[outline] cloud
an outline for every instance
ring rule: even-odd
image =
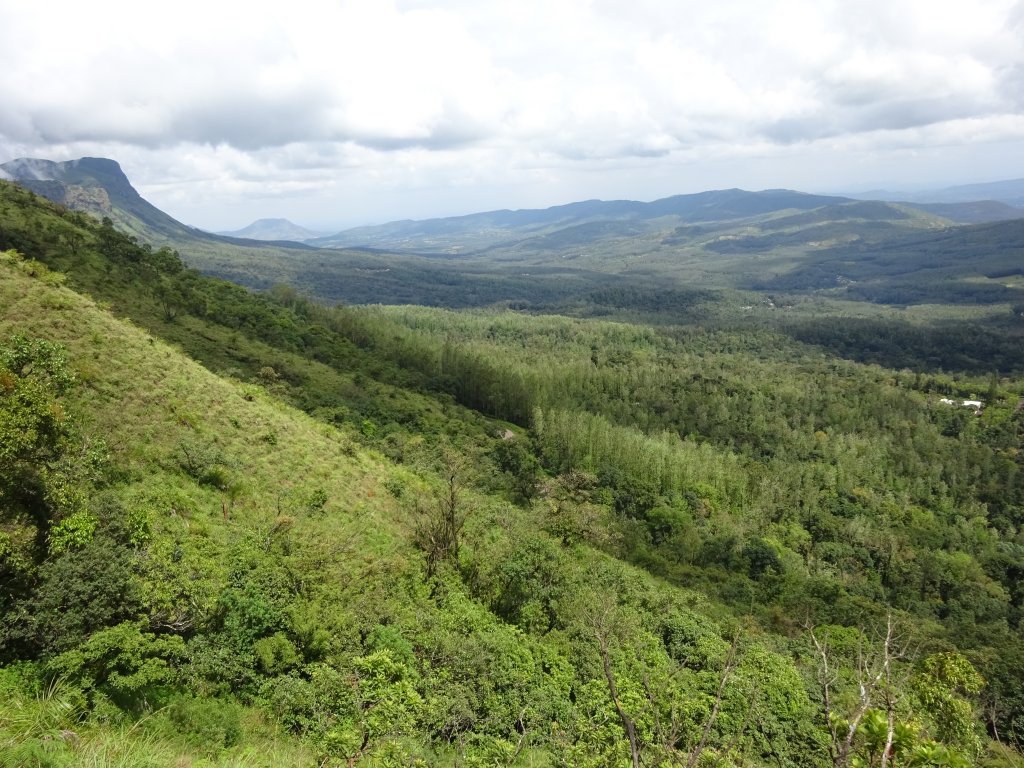
[[[0,0],[0,153],[38,154],[58,159],[89,153],[115,156],[159,192],[190,183],[230,197],[263,194],[293,196],[347,182],[390,193],[401,185],[486,185],[523,190],[539,180],[554,186],[571,173],[595,176],[610,165],[649,174],[655,163],[690,170],[695,162],[769,156],[794,159],[791,151],[859,137],[868,143],[901,133],[912,141],[928,141],[938,137],[1023,136],[1015,119],[1024,105],[1024,3],[1007,0],[863,0],[854,5],[838,0],[737,0],[716,4],[682,0],[492,0],[301,0],[236,4],[181,0],[174,4],[113,1],[45,4]],[[978,128],[973,134],[939,128],[968,124]]]

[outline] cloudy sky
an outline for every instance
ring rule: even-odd
[[[500,208],[540,207],[588,198],[648,199],[706,189],[786,187],[825,192],[933,187],[1024,176],[1024,0],[350,0],[114,2],[0,0],[0,161],[26,156],[63,160],[88,155],[116,158],[144,196],[186,223],[211,229],[236,229],[259,217],[282,217],[319,229]]]

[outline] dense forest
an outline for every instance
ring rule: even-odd
[[[177,255],[0,181],[0,721],[0,764],[15,766],[134,765],[329,766],[1021,766],[1024,741],[1024,445],[1024,386],[1016,321],[986,324],[982,340],[898,321],[790,314],[783,322],[706,309],[722,297],[692,288],[583,287],[565,302],[574,316],[502,306],[459,311],[411,306],[326,306],[280,284],[258,293],[189,270]]]

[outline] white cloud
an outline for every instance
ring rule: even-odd
[[[338,219],[411,215],[402,209],[372,209],[374,199],[399,206],[407,188],[411,208],[421,209],[431,188],[434,203],[470,210],[508,190],[507,206],[544,196],[530,185],[543,184],[551,195],[618,183],[632,195],[650,197],[664,190],[644,179],[677,178],[678,187],[750,185],[755,157],[781,170],[771,186],[796,185],[803,163],[819,163],[823,146],[855,153],[896,151],[894,146],[961,146],[984,154],[991,143],[1024,140],[1019,114],[1024,106],[1024,5],[1007,0],[866,0],[853,4],[837,0],[735,0],[714,4],[684,0],[493,0],[296,0],[289,2],[212,3],[189,0],[166,4],[112,1],[31,3],[0,0],[0,155],[31,154],[59,159],[90,153],[117,157],[143,189],[198,225],[218,226],[202,217],[245,207],[247,200],[304,200],[326,218],[329,205],[350,206]],[[841,174],[845,161],[837,157],[829,166]]]

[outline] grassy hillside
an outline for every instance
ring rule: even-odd
[[[0,513],[0,765],[187,765],[844,766],[876,764],[891,735],[895,765],[1018,765],[1024,718],[1022,622],[1024,393],[1018,378],[887,369],[842,361],[767,327],[658,326],[493,311],[452,313],[422,308],[325,308],[280,285],[261,296],[187,270],[172,251],[139,244],[107,226],[0,183],[0,245],[18,248],[0,263]],[[626,305],[702,301],[702,295],[619,291],[603,298]],[[981,412],[942,400],[982,399]]]
[[[103,441],[107,450],[105,476],[88,505],[106,526],[120,523],[102,516],[130,515],[142,533],[133,553],[131,580],[147,630],[192,626],[211,619],[218,597],[229,587],[233,558],[251,559],[255,553],[292,538],[309,543],[290,567],[302,573],[316,557],[312,581],[334,580],[366,567],[367,554],[338,571],[341,553],[317,545],[325,539],[350,543],[368,553],[393,548],[398,516],[391,496],[379,485],[385,474],[379,461],[366,457],[345,437],[280,406],[259,389],[220,379],[143,331],[115,319],[82,296],[25,275],[26,267],[6,259],[0,284],[1,334],[5,339],[15,332],[61,343],[80,384],[67,406],[90,441]],[[40,752],[53,751],[53,764],[79,764],[100,749],[148,757],[148,744],[170,727],[166,715],[156,718],[153,731],[138,728],[129,740],[142,739],[143,745],[110,747],[107,733],[92,734],[87,725],[82,737],[47,745],[44,738],[65,727],[78,732],[79,701],[59,705],[60,689],[37,705],[54,718],[53,727],[37,733],[40,723],[24,723]],[[222,756],[246,765],[305,764],[304,750],[297,745],[259,757],[259,747],[249,743]],[[69,596],[59,601],[63,609],[82,612],[85,623],[96,606]],[[322,500],[316,515],[296,514],[312,495]],[[77,637],[50,637],[60,651],[74,648]],[[7,742],[6,760],[30,749]],[[177,749],[188,755],[187,741],[200,734],[187,734]],[[161,742],[159,751],[167,756],[173,747]],[[19,733],[8,730],[5,737],[17,741]],[[282,739],[271,729],[263,738]],[[254,721],[257,735],[268,728]],[[18,727],[17,716],[7,727]]]
[[[102,445],[105,456],[94,479],[75,479],[84,504],[74,513],[43,498],[32,518],[4,516],[4,531],[11,542],[24,541],[14,565],[18,592],[5,594],[5,706],[0,712],[0,755],[8,765],[151,764],[293,765],[508,764],[617,763],[629,754],[614,698],[628,694],[636,718],[644,708],[641,681],[651,685],[652,706],[689,731],[685,748],[733,753],[744,764],[772,746],[754,732],[728,725],[713,739],[697,739],[707,708],[683,716],[672,703],[683,692],[713,701],[724,668],[737,678],[719,705],[738,723],[754,697],[797,697],[789,712],[771,714],[770,727],[792,730],[794,756],[818,739],[810,725],[812,705],[791,662],[754,633],[732,651],[726,639],[732,620],[694,593],[666,586],[586,545],[566,530],[557,539],[542,532],[545,507],[524,511],[472,491],[462,459],[431,449],[401,468],[357,447],[351,437],[284,407],[258,388],[218,378],[149,334],[114,318],[37,266],[7,254],[2,268],[0,337],[14,333],[61,344],[78,385],[57,401],[82,444]],[[418,547],[436,510],[454,502],[464,520],[457,559],[424,560]],[[651,756],[683,748],[659,735],[651,710],[644,719],[639,742]],[[32,545],[17,534],[27,526],[45,534]],[[624,692],[612,697],[602,662]],[[113,586],[122,598],[112,605],[103,596]],[[29,381],[38,367],[10,372]]]

